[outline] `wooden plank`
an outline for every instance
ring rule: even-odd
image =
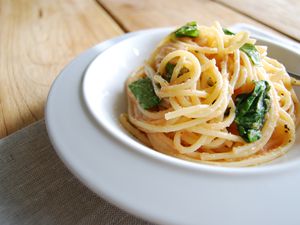
[[[299,17],[300,13],[300,0],[275,0],[271,1],[267,0],[253,0],[249,1],[239,0],[216,0],[216,1],[228,6],[249,16],[256,19],[262,23],[267,25],[299,41],[300,41],[300,21]]]
[[[99,5],[98,3],[92,0],[85,1],[77,0],[66,1],[62,0],[50,1],[46,0],[16,1],[0,0],[0,103],[0,138],[9,134],[43,117],[44,107],[49,88],[54,79],[62,68],[75,56],[84,50],[104,40],[123,33],[123,31]]]
[[[237,23],[249,23],[274,33],[278,33],[271,29],[242,14],[239,13],[221,4],[207,0],[189,0],[179,1],[167,0],[163,1],[155,0],[142,0],[138,1],[132,0],[98,0],[99,3],[110,12],[110,13],[126,31],[130,31],[154,27],[175,26],[179,26],[189,21],[195,20],[204,25],[210,25],[215,21],[219,21],[224,26],[228,26]]]

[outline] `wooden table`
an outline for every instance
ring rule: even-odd
[[[49,89],[54,79],[67,63],[82,51],[98,43],[123,33],[146,28],[168,26],[177,26],[196,19],[201,24],[209,25],[216,20],[221,22],[223,26],[229,26],[235,23],[249,23],[295,41],[300,42],[300,1],[296,0],[212,0],[173,0],[97,0],[57,0],[53,1],[47,0],[0,0],[0,138],[6,136],[23,127],[44,117],[44,107]]]

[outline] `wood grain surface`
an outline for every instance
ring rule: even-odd
[[[254,19],[260,23],[267,25],[280,32],[300,42],[300,22],[299,18],[300,12],[300,0],[258,0],[245,0],[216,0],[216,1],[236,10]]]
[[[142,0],[138,1],[134,0],[98,0],[99,3],[110,12],[113,17],[125,31],[132,31],[147,28],[169,26],[180,26],[184,23],[195,20],[204,25],[210,25],[215,21],[219,21],[224,26],[229,26],[236,23],[246,23],[255,25],[271,32],[276,33],[273,29],[262,24],[252,19],[247,16],[221,4],[220,3],[208,0],[176,0],[178,1],[170,0],[161,1],[157,0]],[[259,1],[253,0],[255,6]]]
[[[59,72],[71,59],[84,50],[106,39],[122,34],[123,32],[110,16],[102,9],[96,1],[67,0],[69,1],[59,0],[52,1],[44,0],[24,0],[20,1],[14,0],[0,0],[0,102],[0,138],[9,134],[43,117],[44,113],[44,106],[49,89],[53,81]]]

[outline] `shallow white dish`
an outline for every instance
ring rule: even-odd
[[[159,40],[171,30],[165,29],[155,29],[117,44],[98,56],[90,65],[85,76],[82,91],[81,86],[82,76],[86,67],[99,51],[95,48],[88,51],[73,61],[61,74],[53,86],[49,95],[46,112],[46,120],[48,132],[52,142],[59,155],[71,170],[90,188],[104,198],[131,213],[157,223],[176,224],[244,224],[299,224],[298,210],[300,206],[300,156],[296,148],[276,162],[264,166],[249,168],[224,168],[192,163],[166,156],[145,147],[134,140],[121,128],[117,121],[118,114],[125,111],[124,96],[122,96],[124,82],[129,73],[145,59]],[[101,77],[101,73],[113,70],[113,74]],[[93,117],[86,111],[85,104],[92,113]],[[296,144],[299,148],[299,138]],[[85,103],[82,98],[83,90]]]
[[[167,161],[172,163],[201,168],[207,168],[207,165],[202,165],[171,158],[160,153],[156,152],[135,140],[119,123],[118,118],[121,113],[127,112],[126,99],[124,87],[126,80],[135,69],[142,65],[144,61],[148,58],[153,50],[160,41],[174,29],[167,28],[154,31],[150,33],[137,35],[113,46],[93,60],[87,69],[83,81],[83,97],[89,111],[94,117],[98,123],[108,130],[111,134],[128,146],[134,148],[135,150],[154,158]],[[265,45],[269,46],[268,53],[281,61],[286,61],[294,71],[300,71],[300,65],[298,62],[300,55],[295,52],[268,40],[260,38],[259,43]],[[282,167],[282,160],[289,163],[296,160],[300,164],[300,151],[292,151],[299,146],[300,141],[299,138],[290,153],[270,163],[280,162],[276,167],[272,166],[272,170],[277,169],[277,166]],[[259,168],[258,170],[264,170],[269,167],[264,168]],[[221,171],[227,171],[223,167]],[[255,167],[255,172],[259,172]],[[245,171],[244,167],[241,171]]]

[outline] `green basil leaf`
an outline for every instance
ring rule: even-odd
[[[166,72],[164,76],[165,79],[169,82],[170,82],[173,72],[174,68],[175,68],[176,64],[167,63],[166,66]]]
[[[241,94],[237,96],[235,101],[236,105],[236,114],[235,121],[237,125],[238,130],[242,138],[247,142],[252,142],[256,141],[261,138],[261,130],[264,124],[265,120],[265,114],[269,111],[270,105],[270,98],[269,94],[270,86],[267,81],[256,81],[254,90],[250,93],[245,94]]]
[[[260,57],[258,52],[254,45],[249,43],[245,43],[240,49],[241,51],[245,52],[250,59],[253,64],[256,65],[260,65]],[[234,33],[229,30],[225,28],[223,28],[223,30],[224,34],[229,35],[235,35],[235,33]]]
[[[159,98],[155,93],[153,85],[151,80],[149,79],[151,78],[145,77],[147,78],[142,78],[129,84],[129,88],[137,100],[141,107],[147,110],[148,109],[150,109],[156,106],[160,103],[160,99]]]
[[[234,33],[229,30],[225,28],[222,28],[224,33],[224,34],[229,35],[235,35],[235,33]]]
[[[259,53],[253,44],[247,43],[243,45],[240,49],[241,51],[245,52],[250,59],[254,65],[260,65],[260,57]]]
[[[178,37],[198,37],[199,35],[199,31],[197,27],[197,23],[194,21],[192,22],[190,22],[180,28],[175,31],[175,36]]]

